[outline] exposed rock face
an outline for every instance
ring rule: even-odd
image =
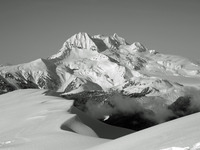
[[[168,107],[175,115],[174,118],[178,118],[181,117],[195,113],[199,111],[200,110],[196,108],[192,108],[191,105],[192,105],[191,98],[192,97],[187,96],[183,97],[180,97],[173,103]]]

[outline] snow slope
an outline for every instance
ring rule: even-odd
[[[198,113],[181,118],[130,134],[128,130],[107,125],[102,123],[87,116],[83,113],[75,108],[71,108],[73,100],[68,100],[55,96],[49,96],[51,95],[55,95],[56,93],[44,90],[32,89],[28,89],[24,90],[17,90],[0,96],[0,148],[7,150],[9,149],[18,150],[26,149],[31,150],[37,149],[38,150],[43,150],[47,149],[52,150],[56,149],[61,150],[67,149],[74,150],[82,150],[86,149],[95,150],[123,150],[135,149],[136,150],[173,150],[187,150],[183,147],[192,147],[192,145],[197,144],[190,150],[198,150],[200,138],[199,132],[200,128],[199,124],[200,118],[200,113]],[[100,138],[99,135],[102,137],[108,137],[115,134],[117,139],[111,140]],[[123,134],[127,136],[121,137]]]
[[[108,150],[112,149],[119,150],[133,150],[131,149],[138,150],[159,150],[163,149],[168,150],[187,150],[182,148],[187,147],[192,147],[194,144],[199,143],[200,139],[200,132],[199,134],[200,128],[199,124],[200,122],[200,113],[198,113],[185,117],[181,118],[149,128],[129,135],[125,136],[98,146],[91,148],[87,150],[103,150],[101,149]],[[193,150],[198,150],[197,146],[196,144],[196,148],[190,149]]]
[[[104,124],[98,121],[88,117],[80,111],[73,110],[73,115],[70,111],[73,101],[54,96],[47,96],[47,90],[29,89],[24,90],[17,90],[0,96],[0,149],[15,149],[13,150],[32,149],[42,150],[46,149],[53,150],[57,149],[60,150],[64,149],[77,150],[81,150],[101,144],[109,141],[108,139],[98,138],[99,136],[103,137],[116,138],[132,132],[131,130],[114,127]],[[112,134],[114,131],[115,135]]]

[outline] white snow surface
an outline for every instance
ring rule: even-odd
[[[131,132],[125,129],[115,127],[104,124],[85,115],[85,114],[78,110],[72,115],[69,110],[72,106],[73,100],[68,100],[54,96],[47,96],[45,90],[31,89],[27,89],[25,90],[17,90],[0,96],[0,148],[7,150],[11,149],[16,150],[28,149],[29,150],[42,150],[46,149],[53,150],[55,149],[60,150],[68,149],[73,150],[82,150],[86,149],[95,150],[108,150],[112,149],[119,150],[147,150],[145,149],[152,150],[199,150],[199,142],[200,136],[199,132],[200,128],[199,124],[200,118],[200,113],[195,114],[158,125],[141,131],[130,134]],[[97,137],[100,135],[106,137],[117,134],[118,139],[112,140],[104,139]],[[120,137],[124,133],[128,135]],[[185,147],[191,147],[189,149]]]
[[[55,96],[46,95],[47,90],[35,89],[27,89],[25,90],[18,90],[4,94],[0,96],[0,149],[9,150],[7,149],[20,150],[24,149],[31,150],[47,150],[56,150],[54,149],[62,150],[66,149],[75,150],[82,150],[110,141],[110,140],[104,138],[116,138],[128,134],[132,132],[131,130],[125,129],[104,124],[87,116],[82,112],[75,109],[73,115],[70,110],[72,108],[73,100],[68,100]]]
[[[200,128],[199,125],[200,113],[198,113],[185,117],[181,118],[165,123],[137,132],[117,139],[91,148],[88,150],[101,150],[103,149],[108,150],[112,149],[119,150],[133,150],[131,149],[138,150],[191,150],[199,150],[199,142],[200,136],[199,132]]]

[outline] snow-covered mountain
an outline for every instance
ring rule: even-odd
[[[86,33],[81,32],[74,35],[64,42],[63,46],[56,54],[45,59],[38,59],[29,63],[11,66],[0,66],[1,91],[4,92],[10,91],[15,89],[32,88],[38,88],[49,89],[61,92],[66,92],[92,90],[102,90],[107,91],[111,89],[123,90],[125,92],[131,93],[140,92],[147,87],[152,91],[148,94],[158,94],[175,87],[181,87],[181,85],[169,80],[167,82],[168,77],[196,78],[200,78],[200,66],[182,57],[162,54],[154,50],[149,50],[140,43],[136,42],[132,44],[128,44],[125,39],[120,37],[116,33],[112,36],[97,35],[91,36]]]
[[[65,97],[76,98],[79,92],[86,96],[95,97],[99,100],[97,103],[92,103],[92,107],[107,108],[103,116],[117,114],[120,112],[127,113],[127,111],[119,106],[120,101],[116,101],[117,98],[126,99],[123,105],[132,106],[132,105],[137,106],[147,114],[151,112],[155,118],[159,118],[160,109],[170,111],[174,114],[166,117],[176,118],[178,116],[175,112],[178,107],[179,109],[179,105],[175,105],[178,98],[186,96],[189,100],[191,95],[186,87],[190,81],[196,84],[200,83],[200,68],[199,64],[193,62],[186,58],[170,55],[162,54],[154,50],[148,49],[139,42],[135,42],[131,44],[127,43],[125,39],[115,34],[111,36],[97,35],[91,36],[85,32],[81,32],[74,35],[65,41],[61,49],[55,54],[45,59],[41,58],[31,62],[17,65],[3,66],[0,67],[0,92],[4,93],[18,89],[32,88],[36,88],[52,90],[61,93]],[[89,109],[91,102],[90,100],[86,100],[84,108],[91,114]],[[78,101],[78,105],[84,101],[85,101],[84,97]],[[99,93],[105,95],[104,99],[99,98]],[[160,123],[164,120],[158,119]],[[113,121],[113,118],[109,118]],[[130,101],[134,103],[129,103]]]
[[[135,42],[131,44],[127,43],[125,39],[115,34],[111,36],[97,35],[91,36],[86,33],[79,33],[74,35],[65,42],[60,50],[55,54],[45,59],[41,58],[24,64],[14,65],[0,65],[0,103],[0,148],[9,149],[54,149],[89,149],[93,150],[104,149],[122,149],[127,150],[131,149],[142,150],[199,150],[199,142],[200,137],[199,130],[200,106],[200,64],[190,61],[189,59],[177,56],[162,54],[155,50],[148,49],[139,42]]]

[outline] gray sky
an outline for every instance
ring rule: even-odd
[[[192,59],[200,60],[200,0],[0,0],[0,64],[4,64],[8,63],[15,64],[28,62],[40,58],[45,58],[56,53],[59,50],[66,39],[79,32],[88,32],[90,35],[99,34],[111,35],[115,33],[125,38],[130,43],[137,41],[143,43],[147,48],[156,50],[162,53],[180,55]]]

